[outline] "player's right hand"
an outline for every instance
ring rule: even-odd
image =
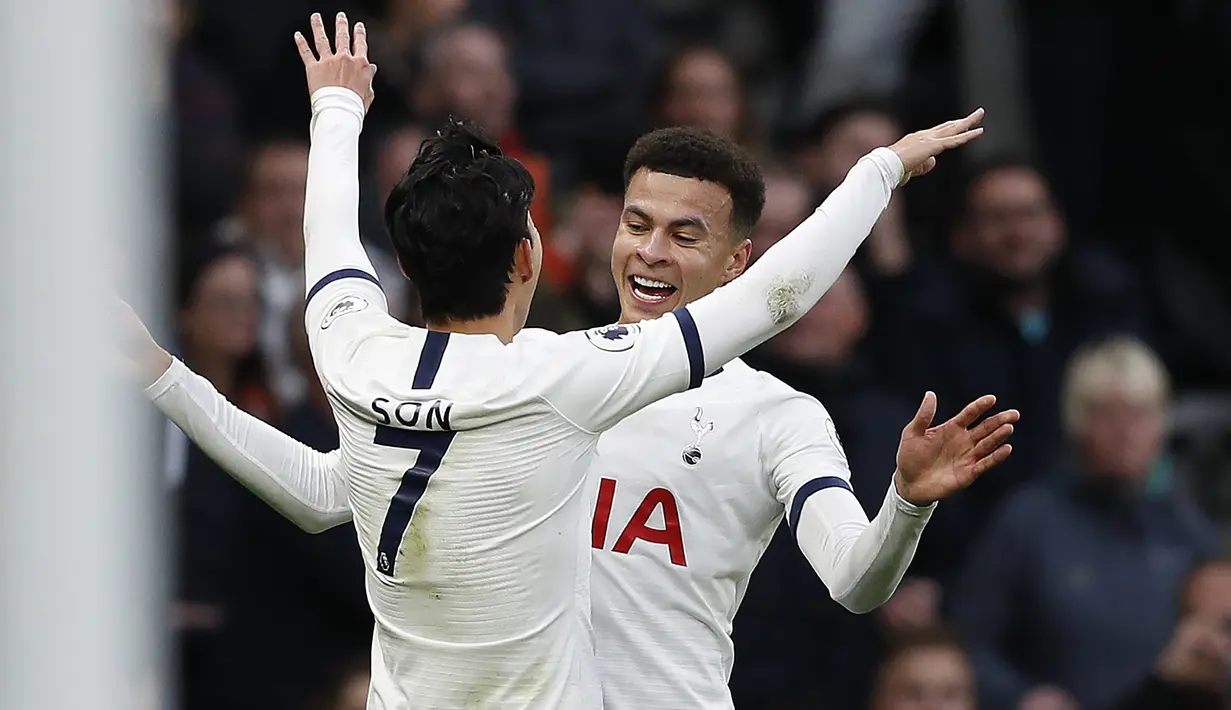
[[[910,178],[926,174],[936,166],[936,156],[946,151],[963,145],[982,135],[984,129],[978,126],[984,115],[984,109],[978,108],[965,118],[946,122],[932,128],[909,134],[888,148],[895,152],[903,164],[904,172],[901,184],[904,185]]]
[[[355,24],[353,45],[346,13],[338,12],[335,21],[335,39],[332,49],[319,12],[311,15],[311,27],[314,38],[315,52],[301,33],[295,32],[295,41],[304,66],[310,95],[325,87],[340,87],[350,89],[363,98],[365,109],[369,109],[374,98],[372,81],[377,69],[376,65],[369,62],[366,29],[362,22]]]

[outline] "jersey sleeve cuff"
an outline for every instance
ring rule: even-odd
[[[890,487],[890,495],[893,501],[895,508],[901,513],[915,517],[928,517],[935,509],[937,505],[935,501],[926,506],[920,506],[913,504],[901,497],[898,491],[895,477]]]
[[[905,175],[905,168],[899,156],[892,150],[886,147],[879,147],[870,152],[866,157],[870,161],[878,168],[882,178],[891,191],[901,185]]]
[[[171,364],[158,379],[144,389],[145,396],[151,401],[155,401],[164,395],[171,389],[183,381],[187,371],[186,367],[182,361],[173,356]]]
[[[354,91],[345,87],[333,86],[318,88],[311,96],[311,107],[314,115],[328,108],[338,108],[348,111],[362,120],[365,112],[363,99]]]

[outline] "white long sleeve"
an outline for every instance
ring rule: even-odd
[[[782,331],[804,315],[836,281],[887,206],[893,190],[902,180],[904,168],[898,156],[889,148],[878,148],[859,160],[843,181],[814,213],[771,248],[739,278],[685,307],[694,321],[703,352],[705,373],[710,373]]]
[[[795,532],[800,549],[829,590],[833,598],[853,613],[866,613],[886,602],[893,594],[910,565],[922,533],[936,506],[920,507],[910,504],[898,495],[892,482],[880,510],[870,523],[861,506],[848,489],[839,487],[818,491],[804,503]]]
[[[359,140],[365,112],[363,101],[354,91],[340,87],[326,87],[316,90],[311,97],[312,115],[310,130],[311,139],[304,213],[305,264],[306,283],[310,290],[329,274],[350,269],[361,271],[376,280],[375,270],[361,242],[359,226]]]
[[[351,515],[347,497],[347,486],[338,451],[321,453],[293,439],[266,423],[234,406],[205,379],[192,371],[177,358],[167,371],[145,390],[146,396],[219,466],[281,514],[306,531],[316,533],[350,521]]]

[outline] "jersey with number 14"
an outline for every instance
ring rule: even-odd
[[[368,596],[376,619],[369,708],[598,708],[601,703],[593,662],[586,592],[589,554],[578,538],[587,525],[583,489],[586,469],[600,433],[634,410],[701,381],[698,335],[687,311],[639,325],[615,326],[564,335],[527,333],[507,346],[495,336],[435,332],[407,326],[386,315],[382,291],[367,272],[348,268],[325,277],[309,296],[307,324],[316,367],[335,412],[357,536],[366,563]]]

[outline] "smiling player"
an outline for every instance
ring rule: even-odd
[[[831,421],[820,403],[737,361],[713,352],[703,332],[706,379],[695,373],[694,389],[650,405],[619,423],[605,424],[587,478],[595,505],[588,530],[593,551],[593,622],[607,708],[728,708],[732,704],[726,686],[733,659],[729,629],[748,577],[782,517],[786,515],[802,549],[835,598],[854,611],[868,611],[889,597],[904,572],[935,501],[966,485],[1005,457],[1016,412],[1004,412],[970,428],[994,403],[983,397],[946,424],[929,429],[936,402],[930,393],[903,435],[896,472],[880,512],[870,523],[850,491],[849,472]],[[586,341],[600,356],[646,347],[647,328],[692,303],[692,310],[722,296],[723,309],[709,313],[715,328],[741,322],[743,309],[781,326],[798,316],[800,299],[810,299],[842,271],[803,253],[834,237],[806,223],[739,281],[749,258],[748,236],[761,211],[764,189],[758,169],[738,148],[710,134],[672,128],[641,139],[628,159],[626,205],[612,255],[623,311],[621,324],[588,332]],[[351,518],[357,483],[344,455],[316,453],[235,409],[205,382],[165,355],[136,322],[130,324],[152,397],[204,450],[277,509],[307,529],[320,530]],[[934,155],[969,133],[977,114],[910,137],[863,160],[818,211],[822,222],[862,208],[886,161],[930,170]],[[513,337],[513,346],[538,347],[560,336],[531,330]],[[886,189],[870,211],[873,220],[889,197]],[[509,430],[505,449],[517,452],[517,433]],[[587,596],[585,575],[579,575],[578,604]],[[606,396],[621,401],[628,395],[615,386]],[[896,165],[891,185],[904,175]]]

